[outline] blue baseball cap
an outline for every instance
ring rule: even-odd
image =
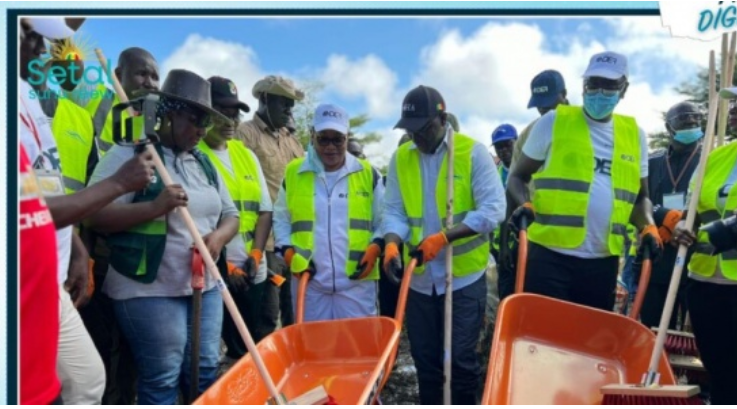
[[[552,70],[547,70],[538,74],[531,82],[531,91],[532,95],[528,104],[528,109],[535,107],[538,108],[545,108],[554,106],[558,100],[559,95],[566,89],[564,80],[562,76],[558,71]]]
[[[494,144],[510,140],[516,140],[518,137],[517,131],[514,126],[508,124],[504,124],[497,127],[492,133],[492,144]]]

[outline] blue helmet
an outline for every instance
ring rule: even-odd
[[[518,137],[517,131],[514,126],[508,124],[504,124],[497,127],[492,133],[492,144],[494,144],[505,141],[510,140],[516,140]]]

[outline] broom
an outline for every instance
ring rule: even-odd
[[[680,281],[685,262],[687,247],[681,245],[679,248],[655,344],[647,372],[643,377],[641,384],[636,385],[616,384],[603,386],[601,390],[604,405],[620,405],[643,404],[660,405],[683,404],[703,404],[697,396],[701,389],[697,386],[683,385],[659,385],[659,362],[663,354],[667,333],[667,329],[671,318]],[[692,194],[686,220],[686,229],[692,230],[696,214],[697,204],[700,196],[701,186],[704,177],[706,161],[713,144],[718,107],[718,96],[715,92],[710,98],[706,137],[699,165],[694,192]],[[715,90],[715,53],[711,50],[710,57],[710,90]]]
[[[198,250],[202,257],[206,268],[216,282],[226,307],[230,313],[257,368],[267,388],[271,397],[270,401],[279,405],[288,403],[284,396],[278,392],[275,384],[268,371],[264,362],[261,357],[230,292],[224,282],[215,263],[210,254],[187,208],[182,207],[177,209],[185,222]],[[108,69],[106,58],[100,49],[96,49],[95,52],[103,70],[110,74],[110,80],[121,103],[129,102],[127,96],[114,72]],[[172,185],[173,181],[153,145],[145,144],[146,150],[152,154],[156,169],[166,186]],[[324,398],[327,394],[322,386],[320,388],[309,392],[296,398],[301,404],[324,403]],[[129,115],[134,118],[135,114],[132,108],[128,107]]]
[[[446,278],[445,301],[444,345],[444,354],[443,358],[444,370],[444,405],[451,405],[451,372],[452,338],[452,325],[453,303],[452,298],[453,276],[452,266],[453,264],[453,247],[452,243],[447,246],[446,253]],[[451,130],[447,132],[448,136],[447,183],[446,224],[446,229],[451,230],[453,223],[454,175],[454,132]]]

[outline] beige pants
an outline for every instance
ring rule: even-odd
[[[60,327],[58,351],[57,370],[62,386],[62,397],[64,405],[86,405],[101,404],[106,382],[105,368],[96,348],[78,312],[75,308],[70,295],[67,291],[60,287]]]

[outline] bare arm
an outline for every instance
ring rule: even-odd
[[[541,168],[544,163],[543,161],[539,161],[529,158],[526,154],[522,153],[518,161],[512,170],[508,178],[506,196],[507,194],[507,214],[509,217],[515,209],[524,204],[531,201],[528,186],[533,175]]]
[[[155,202],[143,202],[139,203],[112,203],[93,215],[87,221],[90,227],[102,233],[114,233],[128,230],[143,223],[148,222],[166,214]]]
[[[254,244],[253,248],[261,250],[263,252],[270,233],[272,226],[273,212],[260,212],[257,223],[256,227],[254,240]]]
[[[91,186],[71,195],[63,195],[46,198],[47,203],[54,220],[57,229],[61,229],[79,222],[99,211],[118,197],[126,193],[125,188],[115,180],[111,178],[103,181],[98,184]]]
[[[655,222],[653,218],[653,208],[651,200],[649,198],[648,179],[644,177],[641,181],[641,187],[630,218],[630,223],[637,227],[639,231],[649,225],[655,225]]]

